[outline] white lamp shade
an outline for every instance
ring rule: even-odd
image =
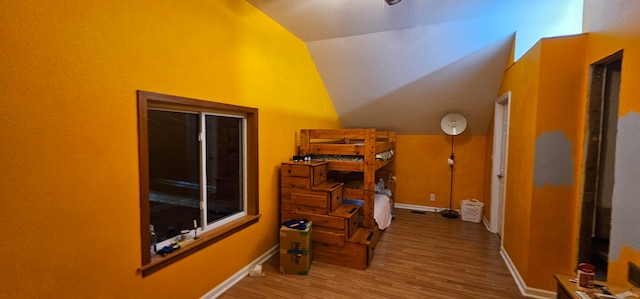
[[[441,127],[444,132],[448,135],[458,135],[462,133],[466,129],[467,125],[466,120],[464,116],[458,113],[450,113],[443,117],[441,123]]]

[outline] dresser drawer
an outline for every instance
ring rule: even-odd
[[[320,214],[326,214],[330,212],[329,192],[321,191],[317,191],[309,189],[295,188],[281,188],[281,204],[282,209],[288,209],[292,211]]]
[[[322,227],[319,226],[314,228],[312,239],[314,242],[318,242],[326,244],[331,244],[335,245],[344,246],[347,238],[346,237],[343,230],[334,229]]]
[[[330,214],[330,216],[337,217],[344,219],[345,230],[347,233],[347,238],[351,238],[359,226],[359,218],[362,214],[361,211],[360,206],[349,204],[342,204],[334,209]]]
[[[318,192],[325,192],[328,198],[329,204],[329,211],[332,211],[340,205],[342,204],[344,184],[337,182],[325,182],[316,186],[312,187],[312,190]]]
[[[294,212],[293,218],[303,220],[313,221],[314,225],[318,227],[322,227],[338,229],[345,230],[346,223],[344,218],[327,215],[322,215],[300,212]]]
[[[302,205],[311,207],[328,208],[329,204],[326,194],[318,194],[304,193],[293,192],[291,195],[291,203],[297,205]]]
[[[282,163],[281,168],[281,187],[287,187],[310,188],[319,184],[321,184],[327,181],[328,162],[324,161],[320,162],[298,162]]]
[[[360,214],[358,213],[354,213],[348,220],[348,229],[349,233],[348,234],[348,238],[351,238],[359,227],[359,220],[358,218]]]
[[[330,199],[329,198],[331,208],[329,209],[333,210],[342,204],[343,194],[343,188],[338,188],[336,189],[331,191],[329,195]]]
[[[312,181],[312,186],[315,186],[322,183],[326,182],[327,180],[328,163],[327,163],[314,167],[312,167],[311,174],[313,180]]]
[[[282,174],[283,176],[302,177],[308,178],[311,177],[311,172],[312,166],[309,164],[282,164],[282,170],[281,168]]]
[[[342,246],[318,242],[314,240],[313,245],[313,257],[314,261],[318,261],[343,266],[363,270],[367,269],[369,262],[368,258],[369,248],[365,245],[347,242]]]
[[[282,176],[281,179],[281,187],[286,188],[295,188],[310,189],[312,185],[310,184],[312,183],[310,179],[309,178],[297,177]]]

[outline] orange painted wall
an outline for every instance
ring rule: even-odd
[[[396,195],[394,199],[396,203],[423,206],[445,208],[449,207],[451,173],[447,161],[451,153],[451,137],[444,134],[440,135],[397,135],[396,172],[397,178]],[[460,200],[474,198],[484,202],[484,170],[485,136],[467,136],[463,134],[454,138],[455,169],[454,175],[452,209],[460,209]],[[431,193],[435,194],[435,201],[428,201]]]
[[[582,165],[584,142],[584,130],[588,71],[589,65],[624,48],[622,79],[619,114],[621,118],[640,111],[640,103],[636,95],[640,93],[640,22],[637,17],[640,12],[640,4],[620,1],[607,2],[596,0],[585,1],[585,29],[589,35],[544,39],[506,72],[502,92],[512,90],[512,125],[510,133],[506,212],[504,246],[528,287],[552,290],[556,287],[552,273],[573,273],[576,262],[580,200],[582,184]],[[525,144],[527,149],[535,149],[535,139],[543,133],[559,130],[573,143],[572,153],[574,164],[574,184],[570,186],[545,186],[540,188],[527,181],[531,169],[520,164],[512,165],[514,160],[524,161],[533,157],[524,155],[521,146]],[[610,252],[610,256],[620,256],[610,261],[608,279],[612,283],[626,284],[627,261],[640,262],[639,249],[624,243],[619,252]],[[631,244],[640,236],[640,229],[618,232],[619,228],[612,221],[612,235],[617,235]],[[535,125],[535,138],[528,136],[529,143],[523,139],[519,141],[524,134],[531,134],[531,128],[513,122],[518,118],[525,118]],[[524,110],[525,102],[535,105],[535,119],[529,118],[534,114],[533,109]],[[537,89],[537,96],[532,93],[528,96],[520,91],[528,88]],[[519,224],[514,220],[528,215],[527,224]],[[514,194],[516,189],[522,190],[519,194]],[[618,198],[614,194],[614,207]],[[532,185],[531,194],[526,189]],[[513,181],[514,173],[518,182]],[[550,245],[555,249],[548,251]],[[625,192],[618,188],[616,192]]]
[[[505,211],[505,228],[503,245],[527,287],[554,290],[553,273],[573,273],[576,263],[580,200],[582,187],[582,171],[587,90],[589,65],[624,48],[622,83],[620,93],[620,117],[639,111],[640,105],[636,96],[640,90],[640,64],[636,54],[640,51],[640,31],[636,17],[640,11],[640,4],[616,5],[593,0],[585,3],[585,29],[592,33],[582,35],[543,39],[518,61],[507,69],[501,89],[501,93],[512,91],[511,118]],[[536,138],[542,134],[559,130],[572,144],[571,153],[573,161],[573,184],[565,186],[534,186],[533,181]],[[610,261],[609,281],[622,284],[626,283],[627,260],[638,262],[638,249],[623,244],[618,260]],[[640,230],[624,232],[623,240],[631,241],[640,234]],[[612,225],[612,234],[616,234],[617,227]]]
[[[494,139],[493,135],[494,127],[494,114],[492,114],[491,120],[487,132],[485,142],[485,155],[484,157],[485,165],[483,173],[483,198],[485,198],[483,210],[483,216],[491,223],[491,212],[492,196],[491,198],[492,190],[491,181],[493,177],[492,173],[493,153],[493,147]]]
[[[0,283],[0,298],[77,297],[120,298],[196,298],[211,290],[278,243],[278,170],[280,163],[294,154],[295,132],[302,128],[336,128],[340,126],[336,113],[304,43],[246,2],[228,0],[209,2],[161,1],[69,1],[0,1],[0,100],[0,166],[0,226],[8,239],[2,251]],[[140,254],[138,162],[136,89],[160,92],[259,108],[260,206],[262,217],[258,223],[145,278],[136,271],[141,264]]]
[[[551,290],[555,288],[553,273],[565,273],[575,267],[578,194],[581,180],[579,176],[582,159],[582,147],[585,101],[586,71],[584,56],[587,39],[585,35],[542,40],[506,71],[501,92],[512,91],[505,205],[505,217],[503,245],[522,278],[528,287]],[[535,186],[534,180],[536,140],[541,134],[561,130],[573,144],[572,150],[574,183],[570,186]],[[550,251],[551,243],[554,249]]]
[[[552,290],[555,286],[554,273],[570,273],[575,269],[576,263],[578,222],[582,176],[583,146],[586,103],[587,69],[585,62],[587,35],[543,39],[541,43],[540,72],[539,90],[537,102],[536,138],[545,133],[560,131],[572,144],[571,154],[573,158],[573,184],[569,186],[533,186],[531,217],[531,241],[529,249],[529,272],[527,285],[534,287]],[[554,244],[554,250],[550,252],[548,244]],[[548,261],[543,264],[538,261]]]
[[[503,246],[512,262],[524,280],[528,280],[529,265],[528,261],[532,220],[531,215],[531,195],[533,188],[533,167],[535,144],[535,122],[537,110],[536,100],[538,96],[539,75],[541,48],[540,43],[537,43],[515,63],[506,70],[499,94],[511,92],[508,149],[504,210]]]
[[[640,2],[636,1],[613,0],[609,1],[597,0],[586,0],[584,6],[584,30],[590,31],[587,52],[587,62],[591,64],[620,50],[624,50],[622,62],[621,80],[618,117],[623,118],[640,112],[640,51]],[[640,265],[640,249],[638,245],[632,246],[633,243],[638,244],[637,240],[640,240],[640,228],[635,230],[623,231],[612,221],[611,233],[613,242],[618,243],[615,247],[620,249],[609,252],[608,280],[626,286],[627,268],[628,260]],[[636,215],[640,212],[640,204],[637,196],[622,195],[635,201],[626,205],[636,208],[631,212]],[[626,161],[640,159],[640,153],[635,149],[630,149],[635,157],[625,157]],[[614,191],[613,205],[615,210],[616,202],[619,198]],[[636,139],[639,133],[632,137]],[[626,222],[624,218],[619,222]]]
[[[494,136],[494,129],[495,111],[493,111],[490,120],[489,126],[487,129],[485,144],[485,157],[484,182],[483,181],[485,203],[483,215],[491,224],[493,220],[491,217],[492,201],[493,158]],[[515,48],[515,44],[513,42],[510,53],[505,65],[505,71],[514,63]],[[503,93],[496,96],[499,98],[506,94]]]

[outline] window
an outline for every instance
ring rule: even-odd
[[[257,172],[257,109],[147,92],[138,91],[139,112],[141,237],[142,243],[143,275],[147,275],[187,254],[210,244],[257,221],[258,217]],[[192,230],[197,227],[198,239],[177,251],[161,258],[152,256],[151,249],[150,224],[154,227],[159,249],[177,240],[182,230]]]

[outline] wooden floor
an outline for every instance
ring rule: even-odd
[[[309,275],[303,276],[278,274],[279,256],[276,254],[263,264],[264,277],[254,278],[246,277],[219,298],[433,298],[523,298],[499,253],[500,241],[497,236],[488,232],[483,224],[467,222],[457,219],[444,218],[440,214],[428,212],[424,214],[413,213],[408,210],[396,209],[395,218],[391,226],[383,234],[376,248],[372,263],[367,270],[357,270],[313,261]]]

